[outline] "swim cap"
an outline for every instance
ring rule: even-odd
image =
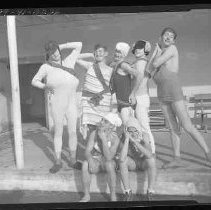
[[[110,112],[109,114],[108,112],[108,114],[104,116],[104,119],[108,120],[109,122],[117,127],[121,126],[122,122],[122,121],[118,115],[118,114]]]
[[[120,51],[121,51],[121,52],[124,56],[125,58],[128,54],[130,49],[130,47],[127,43],[123,42],[118,42],[116,45],[116,49]]]

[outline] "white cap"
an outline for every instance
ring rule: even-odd
[[[109,122],[117,127],[121,126],[122,122],[122,121],[118,115],[117,113],[113,113],[111,112],[104,116],[105,119],[109,121]]]
[[[121,51],[121,52],[124,56],[125,58],[128,54],[130,49],[130,47],[127,43],[123,42],[118,42],[116,45],[116,49],[120,51]]]

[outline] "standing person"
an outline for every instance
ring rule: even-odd
[[[110,192],[111,201],[116,201],[116,172],[115,170],[116,166],[116,162],[115,158],[119,144],[119,139],[116,133],[116,127],[120,127],[122,123],[121,120],[116,113],[109,113],[103,117],[101,121],[98,125],[96,130],[92,131],[89,138],[85,152],[86,159],[82,165],[82,180],[84,191],[84,195],[80,202],[86,202],[90,201],[90,192],[91,174],[95,174],[104,171],[108,174],[108,181]]]
[[[165,28],[161,34],[160,43],[156,45],[155,50],[150,60],[151,60],[147,68],[149,72],[151,72],[155,82],[157,86],[157,93],[166,121],[169,125],[170,131],[174,154],[174,159],[164,167],[182,166],[180,150],[180,124],[184,129],[192,138],[203,150],[205,154],[208,161],[211,161],[211,153],[203,137],[197,129],[193,125],[188,114],[185,104],[185,100],[179,80],[178,76],[179,66],[179,57],[177,48],[175,44],[175,40],[177,36],[176,32],[171,28]]]
[[[148,176],[148,183],[147,194],[149,195],[153,193],[154,193],[154,187],[156,179],[156,162],[154,157],[152,153],[151,147],[148,138],[145,138],[142,132],[142,129],[138,121],[135,117],[131,116],[127,121],[125,135],[123,135],[123,145],[120,152],[119,160],[119,164],[120,172],[124,188],[124,200],[127,201],[131,201],[132,199],[132,191],[129,185],[129,177],[128,170],[131,171],[138,171],[136,170],[146,171]]]
[[[100,44],[96,44],[94,48],[94,54],[90,53],[85,53],[80,55],[80,56],[76,62],[87,70],[83,89],[82,94],[82,124],[83,136],[86,140],[88,130],[90,132],[96,129],[96,125],[107,112],[108,114],[111,110],[111,95],[109,87],[109,83],[111,76],[112,72],[112,68],[106,65],[106,58],[108,54],[106,47]],[[81,59],[88,57],[94,57],[94,62],[89,62]]]
[[[46,63],[44,63],[34,77],[32,81],[32,85],[38,88],[50,91],[50,108],[54,124],[54,148],[55,152],[56,160],[54,164],[50,169],[50,173],[55,173],[59,171],[62,167],[61,155],[62,147],[63,122],[65,117],[67,119],[67,123],[69,138],[69,149],[70,155],[69,159],[72,166],[76,163],[76,159],[77,137],[76,133],[77,113],[77,99],[76,90],[78,86],[79,81],[74,70],[75,63],[77,58],[81,51],[82,47],[82,42],[72,42],[64,44],[58,45],[55,41],[50,41],[45,45],[46,55]],[[64,49],[71,49],[72,51],[64,60],[62,57],[61,51]],[[45,79],[45,83],[41,80]]]
[[[149,75],[145,70],[148,60],[147,56],[148,56],[151,50],[151,46],[149,42],[142,40],[138,40],[134,45],[132,49],[132,53],[133,53],[136,59],[133,65],[136,70],[137,68],[138,74],[137,79],[131,94],[130,98],[133,104],[137,103],[136,105],[135,114],[141,126],[143,134],[148,135],[149,141],[150,139],[150,144],[152,148],[152,153],[155,153],[155,145],[154,138],[151,131],[150,126],[150,121],[148,113],[150,104],[149,87],[148,80],[149,82]]]
[[[132,90],[133,82],[132,78],[134,77],[136,78],[137,73],[136,69],[132,68],[129,63],[125,61],[130,49],[130,47],[127,43],[123,42],[116,43],[116,47],[114,55],[114,61],[112,64],[113,68],[113,72],[112,77],[110,83],[111,92],[113,96],[113,98],[116,98],[118,112],[120,113],[124,126],[130,116],[133,115],[133,111],[136,105],[132,105],[129,99]]]

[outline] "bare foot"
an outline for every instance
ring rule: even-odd
[[[90,200],[90,195],[86,195],[78,202],[89,202]]]

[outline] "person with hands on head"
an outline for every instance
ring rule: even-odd
[[[136,171],[140,170],[142,171],[146,171],[148,176],[148,183],[147,194],[150,195],[154,193],[154,187],[156,179],[156,162],[155,158],[152,153],[150,142],[147,135],[143,132],[141,127],[138,121],[135,117],[131,116],[126,123],[126,127],[125,132],[122,136],[121,141],[121,149],[119,157],[119,167],[122,181],[124,188],[124,201],[132,201],[132,191],[129,184],[129,171]]]
[[[157,43],[154,51],[149,63],[147,67],[153,78],[157,86],[157,95],[161,105],[162,110],[166,120],[168,126],[170,130],[172,144],[173,148],[174,156],[173,160],[168,163],[164,165],[164,168],[186,166],[181,160],[180,147],[180,138],[181,132],[180,125],[203,150],[208,161],[211,162],[211,152],[205,141],[203,137],[200,133],[193,125],[187,111],[186,106],[185,98],[183,94],[178,75],[179,67],[179,54],[175,42],[177,35],[174,29],[168,27],[163,29],[159,42],[161,43]]]
[[[110,112],[112,108],[111,105],[111,95],[109,87],[109,83],[111,76],[112,72],[112,68],[106,65],[106,58],[108,54],[107,47],[101,44],[97,44],[94,48],[94,53],[84,53],[80,54],[76,62],[78,64],[86,69],[86,73],[85,77],[84,86],[82,92],[82,105],[81,128],[84,140],[90,134],[92,130],[96,129],[97,124],[105,114]],[[95,61],[92,62],[83,60],[87,58],[91,58]]]
[[[62,147],[62,138],[64,122],[65,117],[67,121],[68,132],[69,136],[69,164],[72,168],[76,162],[77,137],[76,133],[77,113],[77,99],[76,90],[79,84],[79,80],[76,73],[74,69],[75,63],[79,54],[80,54],[82,47],[82,42],[72,42],[59,45],[54,41],[50,41],[45,45],[46,57],[46,63],[42,64],[38,71],[32,80],[31,84],[36,87],[42,89],[47,90],[50,97],[49,96],[50,111],[53,119],[54,127],[54,148],[56,160],[54,164],[50,169],[50,173],[57,173],[62,167],[61,155]],[[72,50],[70,54],[65,58],[63,58],[62,53],[62,49],[67,49]]]
[[[102,118],[98,125],[96,130],[92,131],[89,137],[86,148],[85,153],[86,160],[82,163],[82,180],[84,192],[84,195],[80,202],[86,202],[90,201],[90,192],[91,174],[95,174],[103,171],[108,174],[108,182],[110,191],[110,195],[111,201],[117,201],[116,194],[116,170],[115,172],[116,166],[116,158],[118,146],[120,141],[117,135],[116,130],[117,127],[121,126],[122,122],[118,115],[118,114],[110,112]]]

